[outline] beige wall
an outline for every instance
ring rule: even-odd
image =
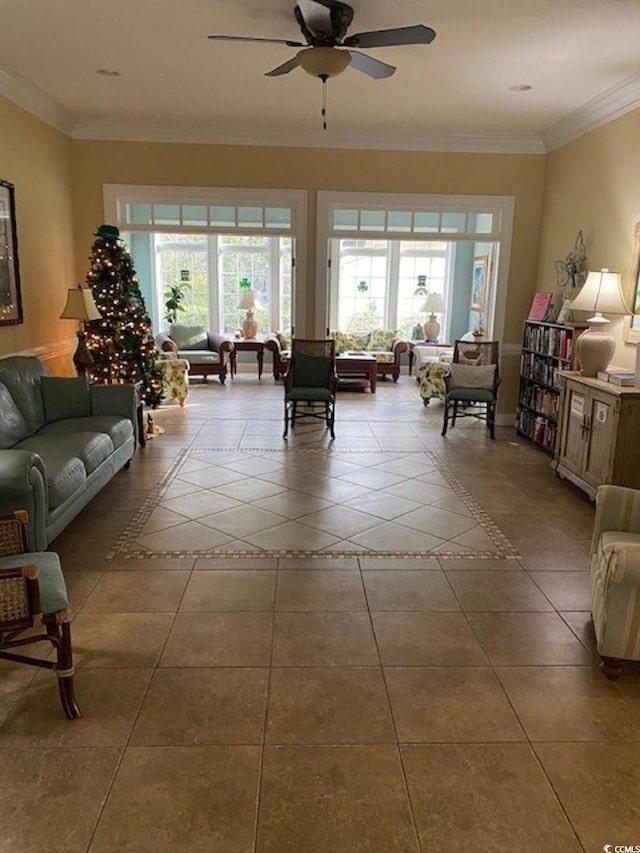
[[[70,322],[57,319],[64,305],[66,290],[75,283],[75,273],[72,218],[71,171],[71,141],[65,136],[5,99],[0,98],[0,177],[15,185],[18,244],[24,324],[0,327],[0,356],[45,347],[49,353],[67,349],[74,341]],[[57,370],[70,365],[68,357],[59,355],[49,369]]]
[[[621,272],[625,294],[630,302],[634,286],[631,274],[633,224],[640,219],[640,159],[638,155],[638,140],[640,136],[640,110],[636,110],[550,153],[547,157],[538,278],[538,289],[557,291],[554,260],[564,258],[573,245],[578,230],[583,229],[589,269],[607,268]],[[625,367],[633,367],[635,362],[635,347],[621,341],[621,320],[611,322],[611,331],[620,339],[613,362]]]
[[[487,155],[318,149],[235,147],[225,146],[74,141],[73,146],[74,193],[76,216],[76,259],[79,274],[86,269],[86,256],[96,224],[102,220],[102,187],[103,183],[306,189],[309,193],[308,232],[307,305],[313,311],[314,299],[313,286],[315,266],[314,246],[316,193],[320,190],[420,193],[508,195],[516,196],[516,206],[512,272],[505,341],[520,340],[522,313],[528,306],[535,282],[544,168],[544,157],[534,155]]]

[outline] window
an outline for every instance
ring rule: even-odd
[[[382,241],[345,239],[333,241],[332,256],[338,259],[336,274],[332,278],[332,304],[334,308],[330,317],[331,327],[346,331],[369,331],[375,328],[398,329],[402,337],[411,337],[413,328],[418,323],[423,323],[425,318],[421,310],[428,292],[439,292],[446,306],[448,300],[450,259],[451,251],[446,243],[433,241]],[[443,329],[446,324],[446,313],[442,319]]]
[[[501,336],[504,323],[514,205],[512,197],[440,196],[334,192],[319,191],[318,196],[318,233],[316,309],[316,334],[322,334],[328,328],[363,330],[379,327],[398,330],[404,336],[411,336],[415,327],[427,321],[426,296],[435,293],[441,297],[443,308],[438,317],[442,329],[440,339],[454,340],[481,323],[490,336]],[[483,277],[479,291],[476,280],[482,262]]]
[[[259,190],[203,188],[150,187],[105,185],[105,221],[116,222],[130,248],[148,310],[157,329],[165,327],[165,295],[171,286],[179,285],[185,290],[179,320],[185,323],[203,325],[215,331],[233,334],[241,327],[246,312],[239,308],[240,280],[247,279],[255,293],[256,307],[254,314],[262,334],[275,330],[291,331],[295,324],[298,310],[298,324],[304,321],[304,300],[302,292],[297,300],[294,270],[299,266],[304,247],[300,238],[306,233],[306,192],[294,190]]]

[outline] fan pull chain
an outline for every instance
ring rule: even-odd
[[[327,85],[328,75],[319,75],[322,82],[322,103],[321,110],[322,122],[322,126],[323,130],[327,131]]]

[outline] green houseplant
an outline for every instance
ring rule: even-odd
[[[185,310],[181,302],[185,296],[186,286],[178,284],[172,286],[164,293],[165,301],[165,310],[164,319],[169,323],[176,323],[178,319],[178,314]]]

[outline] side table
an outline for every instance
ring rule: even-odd
[[[237,339],[233,339],[234,348],[231,353],[230,363],[232,379],[237,374],[237,352],[250,351],[256,352],[256,356],[258,368],[258,378],[261,380],[263,370],[264,352],[264,341],[261,339],[254,339],[241,338]]]

